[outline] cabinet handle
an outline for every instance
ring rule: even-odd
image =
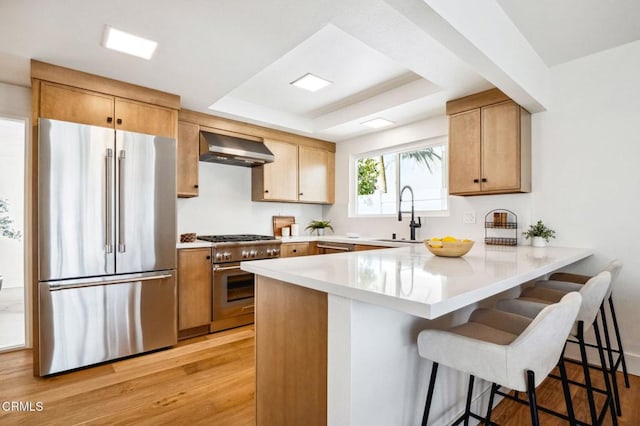
[[[292,251],[293,253],[297,253],[297,249],[293,249]]]
[[[123,120],[120,118],[119,117],[116,121],[117,124],[122,124]]]
[[[196,183],[193,187],[197,189],[198,187],[199,189],[199,185],[197,184]]]
[[[301,191],[299,194],[299,196],[303,196],[304,195]]]
[[[107,123],[112,123],[113,121],[113,117],[107,117]]]
[[[206,259],[209,260],[211,259],[211,256],[206,256]]]
[[[479,183],[479,179],[474,179],[473,182],[475,183]]]
[[[487,179],[486,178],[482,178],[481,181],[483,182],[487,182]]]
[[[268,193],[269,193],[269,190],[268,189],[263,192]]]

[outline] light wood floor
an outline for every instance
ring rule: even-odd
[[[4,401],[20,401],[43,402],[43,411],[23,413],[0,411],[0,425],[65,425],[88,424],[112,425],[149,424],[238,426],[254,424],[255,413],[254,408],[254,329],[252,325],[182,342],[175,348],[44,379],[32,377],[31,352],[27,350],[0,354],[0,404]],[[618,419],[621,426],[640,425],[640,377],[631,376],[631,389],[622,388],[623,416]],[[529,425],[528,407],[508,401],[500,404],[494,412],[493,420],[504,426]],[[565,410],[561,389],[557,381],[549,380],[538,388],[538,397],[541,404],[560,411]],[[577,414],[586,421],[587,406],[586,399],[579,388],[572,387]],[[541,414],[541,424],[551,426],[567,424],[552,417]],[[580,378],[580,369],[571,366],[569,375]],[[608,416],[604,424],[612,424]]]
[[[252,325],[228,331],[185,341],[175,348],[44,379],[32,377],[31,350],[0,354],[0,401],[41,401],[45,408],[40,412],[19,413],[3,411],[0,404],[0,425],[66,425],[87,424],[120,425],[140,424],[203,425],[254,425],[254,376],[254,330]]]

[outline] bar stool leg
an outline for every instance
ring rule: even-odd
[[[585,384],[587,388],[587,392],[589,407],[590,412],[592,421],[591,424],[596,426],[598,417],[596,411],[592,383],[591,385],[590,370],[588,364],[588,360],[587,356],[585,343],[584,338],[584,322],[579,320],[578,324],[578,328],[577,339],[579,344],[582,364],[583,371],[585,379]]]
[[[569,420],[570,426],[576,426],[576,421],[569,387],[568,378],[566,371],[564,360],[564,348],[563,352],[558,363],[558,366],[561,378],[562,385],[565,402],[567,409],[567,413]],[[566,350],[566,343],[565,348]]]
[[[593,324],[594,332],[596,339],[600,361],[602,366],[603,376],[605,383],[609,405],[612,421],[613,426],[617,426],[617,416],[615,412],[615,408],[613,400],[613,395],[609,378],[609,375],[606,370],[605,366],[605,362],[604,351],[602,346],[602,342],[596,317],[596,319]]]
[[[488,407],[486,416],[484,422],[485,425],[491,425],[491,419],[493,406],[494,398],[495,394],[498,389],[499,385],[495,383],[493,383],[491,388]]]
[[[611,314],[618,347],[620,354],[624,378],[626,388],[630,387],[624,352],[622,345],[616,314],[612,298],[610,295],[609,300],[609,305]]]
[[[529,405],[531,417],[531,422],[532,426],[538,426],[539,424],[536,396],[535,389],[535,379],[534,372],[528,369],[527,374],[527,393],[529,401]]]
[[[616,409],[617,416],[621,416],[622,414],[621,406],[618,388],[616,371],[615,370],[615,365],[613,360],[613,356],[607,321],[604,306],[604,302],[600,307],[600,312],[604,335],[605,336],[606,350],[608,356],[609,366],[608,370],[611,375],[611,379],[613,391],[613,395]]]
[[[469,420],[471,411],[470,409],[472,398],[473,388],[475,379],[476,378],[472,375],[469,376],[469,381],[466,402],[465,406],[464,419],[464,426],[468,426],[469,424]]]
[[[434,362],[431,371],[429,384],[425,406],[422,423],[422,426],[426,426],[428,421],[429,413],[433,395],[436,380],[437,372],[439,364]]]

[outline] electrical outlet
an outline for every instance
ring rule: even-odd
[[[476,222],[476,215],[475,211],[465,211],[463,215],[463,223],[468,224],[475,224]]]

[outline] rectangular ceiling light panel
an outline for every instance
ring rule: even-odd
[[[105,26],[105,30],[103,43],[106,48],[118,51],[149,60],[152,56],[158,44],[157,42],[133,35],[116,29],[109,26]]]
[[[333,83],[310,73],[308,73],[303,76],[292,82],[290,84],[303,89],[313,92],[315,92]]]
[[[376,118],[360,123],[363,125],[371,128],[375,128],[375,129],[389,126],[395,123],[382,118]]]

